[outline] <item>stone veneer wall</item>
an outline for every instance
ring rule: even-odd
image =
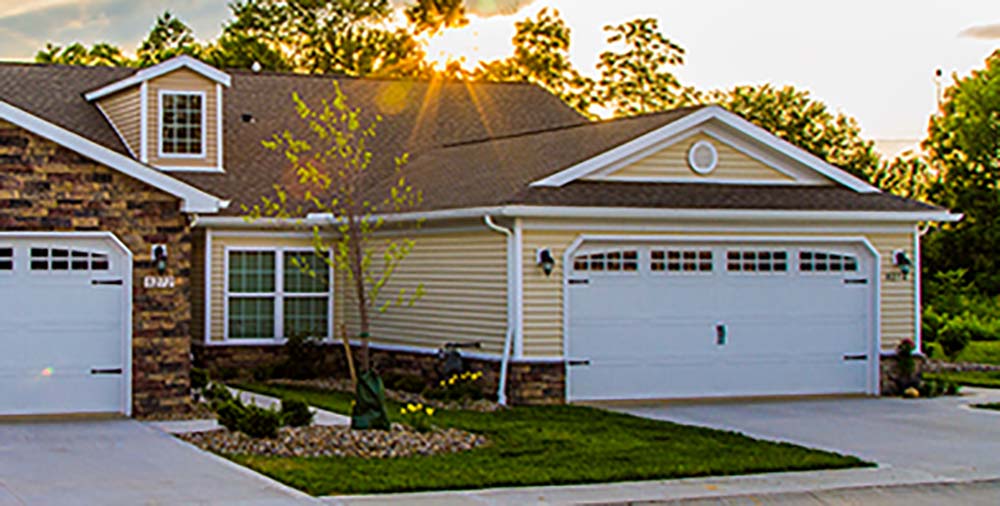
[[[565,365],[561,362],[520,362],[512,361],[509,365],[507,397],[511,404],[561,404],[565,402]],[[287,358],[282,346],[214,346],[194,345],[195,366],[206,368],[215,376],[251,377],[255,371],[274,366]],[[414,375],[427,379],[429,383],[437,380],[439,363],[435,354],[380,349],[371,347],[372,365],[383,375]],[[342,344],[323,345],[325,362],[324,367],[336,377],[345,378],[349,376],[345,353]],[[466,358],[466,365],[473,370],[482,371],[484,383],[489,392],[495,393],[499,382],[500,363],[496,360]],[[359,351],[355,346],[354,354],[356,359]]]
[[[0,231],[111,231],[133,252],[133,412],[136,416],[183,412],[189,409],[190,334],[189,277],[191,250],[190,229],[178,199],[8,123],[0,121]],[[172,289],[143,289],[143,276],[157,274],[150,252],[153,243],[169,243],[169,274],[176,277],[176,287]]]

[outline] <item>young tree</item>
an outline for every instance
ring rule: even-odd
[[[977,288],[990,295],[1000,294],[1000,219],[1000,49],[987,58],[985,68],[973,71],[970,75],[956,79],[954,85],[947,89],[940,111],[930,119],[927,139],[922,143],[932,167],[940,175],[929,190],[931,201],[966,215],[962,221],[944,226],[928,235],[925,241],[925,266],[930,274],[965,268]]]
[[[88,48],[80,43],[75,43],[65,47],[47,43],[45,48],[37,52],[35,56],[35,62],[68,65],[106,66],[131,66],[135,63],[124,55],[120,48],[109,43],[98,43]]]
[[[147,37],[141,44],[137,52],[138,65],[143,66],[150,66],[183,54],[198,57],[202,51],[202,46],[195,40],[192,29],[182,21],[172,15],[169,11],[165,11],[162,15],[157,17],[156,21]]]
[[[309,135],[298,137],[287,130],[262,143],[267,149],[283,152],[297,176],[298,184],[293,188],[275,186],[276,196],[264,198],[261,204],[247,210],[249,219],[268,217],[296,220],[312,212],[331,216],[331,224],[337,233],[331,238],[326,227],[312,226],[314,250],[327,265],[345,275],[357,311],[359,336],[362,342],[360,362],[363,371],[371,371],[369,344],[372,318],[394,306],[413,304],[423,293],[422,285],[411,291],[399,290],[389,293],[386,289],[391,277],[413,248],[415,242],[401,234],[377,235],[385,226],[385,215],[410,210],[421,203],[421,194],[408,183],[401,170],[409,158],[404,154],[393,158],[391,164],[370,149],[381,117],[364,116],[359,108],[350,107],[338,84],[334,82],[332,100],[325,100],[315,108],[293,93],[293,100],[297,114],[306,127]]]
[[[464,0],[417,0],[414,4],[406,8],[404,12],[407,19],[417,35],[425,33],[435,34],[446,28],[457,28],[465,26],[469,23]]]

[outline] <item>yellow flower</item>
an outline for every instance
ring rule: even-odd
[[[406,410],[405,408],[401,408],[400,411],[400,413],[405,415],[406,414]]]
[[[432,416],[434,412],[434,409],[429,407],[425,409],[425,413],[429,416]]]

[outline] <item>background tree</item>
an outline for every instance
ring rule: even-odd
[[[187,55],[199,57],[203,51],[202,47],[195,39],[193,32],[190,27],[167,11],[158,16],[150,32],[140,45],[137,52],[138,66],[150,66],[180,55]]]
[[[930,185],[934,182],[935,176],[928,163],[922,155],[908,151],[888,162],[884,162],[868,175],[871,183],[883,190],[902,197],[923,201],[928,200],[928,192]]]
[[[109,43],[96,43],[89,48],[78,42],[65,47],[47,43],[45,48],[37,52],[35,56],[35,62],[42,63],[73,65],[102,66],[133,66],[135,62],[125,56],[120,48]]]
[[[464,0],[417,0],[417,2],[405,9],[405,15],[417,35],[428,33],[432,35],[438,33],[443,29],[450,28],[459,28],[465,26],[469,23]]]
[[[514,55],[505,59],[482,63],[472,74],[472,79],[477,80],[512,82],[526,82],[539,85],[562,99],[579,111],[586,112],[589,108],[594,82],[579,73],[570,61],[571,31],[557,11],[544,8],[534,17],[516,23],[516,33],[513,39]]]
[[[860,127],[855,119],[844,114],[831,112],[826,104],[810,96],[809,92],[796,89],[791,86],[777,88],[769,84],[764,85],[738,86],[730,90],[711,92],[698,97],[697,102],[718,104],[776,135],[794,144],[866,181],[870,181],[873,173],[878,170],[881,161],[873,142],[862,137]]]
[[[929,275],[959,269],[966,269],[968,277],[978,289],[990,295],[1000,295],[1000,166],[1000,49],[988,57],[984,68],[961,78],[955,77],[955,84],[947,89],[939,113],[930,119],[927,139],[922,143],[932,166],[939,175],[929,189],[930,200],[966,216],[961,222],[941,226],[924,238],[925,267]]]
[[[609,50],[602,53],[597,66],[600,75],[595,92],[595,102],[619,117],[668,110],[684,103],[687,91],[670,71],[670,67],[683,65],[684,49],[660,33],[658,21],[654,18],[633,20],[617,26],[606,26],[605,31],[609,33],[608,43],[619,46],[619,51]]]
[[[339,86],[334,81],[334,97],[314,108],[293,93],[296,113],[308,128],[309,136],[297,137],[287,130],[262,143],[267,149],[283,152],[299,180],[295,188],[276,187],[276,196],[264,198],[262,204],[246,210],[250,219],[265,217],[296,219],[313,212],[333,216],[332,223],[339,234],[330,239],[323,227],[313,226],[313,241],[316,254],[331,267],[345,274],[357,312],[362,347],[360,360],[363,371],[371,371],[369,343],[372,318],[396,305],[411,304],[422,295],[423,287],[419,286],[411,293],[401,290],[388,293],[385,288],[394,273],[413,248],[413,241],[398,234],[380,238],[375,237],[385,224],[381,214],[404,212],[417,206],[421,200],[421,193],[408,184],[401,170],[409,158],[405,153],[393,159],[394,172],[378,171],[380,160],[370,149],[381,116],[365,117],[359,108],[351,108]],[[301,203],[290,199],[290,195],[301,195]]]

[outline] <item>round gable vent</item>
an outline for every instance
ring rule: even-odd
[[[706,175],[712,172],[716,167],[718,163],[718,154],[714,145],[709,140],[702,140],[693,144],[688,151],[688,163],[691,169],[697,173],[702,175]]]

